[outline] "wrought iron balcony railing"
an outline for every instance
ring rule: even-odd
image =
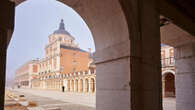
[[[171,58],[167,58],[161,59],[162,68],[170,67],[175,65],[175,61],[174,57],[169,57]]]

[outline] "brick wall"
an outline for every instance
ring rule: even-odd
[[[65,49],[61,48],[60,51],[61,55],[60,60],[60,66],[63,67],[63,73],[72,73],[74,68],[75,68],[75,71],[81,71],[88,70],[88,63],[90,62],[89,53],[75,50]],[[73,62],[76,61],[75,63]]]

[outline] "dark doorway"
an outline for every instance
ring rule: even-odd
[[[167,73],[164,78],[166,79],[164,79],[165,81],[165,89],[164,87],[165,91],[165,97],[175,97],[175,78],[174,74],[170,73]]]

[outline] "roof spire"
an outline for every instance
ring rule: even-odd
[[[61,19],[61,24],[60,22],[59,30],[65,30],[64,21],[65,20]]]
[[[64,20],[62,18],[61,21],[59,24],[59,29],[55,31],[54,30],[54,34],[65,34],[71,36],[71,35],[67,30],[66,32],[65,27]]]

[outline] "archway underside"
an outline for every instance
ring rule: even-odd
[[[68,5],[81,15],[88,25],[93,35],[96,47],[95,60],[97,67],[97,105],[96,103],[97,110],[131,110],[162,110],[161,96],[161,89],[160,54],[160,42],[159,19],[159,14],[156,9],[157,5],[155,0],[151,0],[149,4],[148,1],[140,0],[141,2],[120,0],[120,2],[117,0],[107,0],[103,3],[99,0],[62,0],[60,1]],[[15,0],[17,6],[25,0]],[[5,56],[0,59],[6,60]]]

